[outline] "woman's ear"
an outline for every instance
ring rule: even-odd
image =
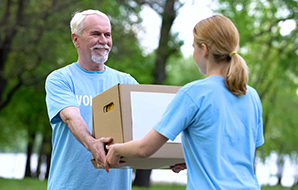
[[[202,44],[203,49],[204,53],[203,55],[205,59],[206,58],[207,59],[209,55],[209,51],[207,46],[204,44]]]

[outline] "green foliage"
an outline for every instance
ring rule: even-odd
[[[36,132],[44,136],[51,135],[44,101],[45,97],[44,84],[46,76],[52,71],[77,60],[77,53],[71,41],[69,24],[72,13],[91,8],[100,10],[110,15],[112,27],[113,47],[107,65],[118,70],[129,73],[142,84],[152,84],[152,71],[154,67],[155,54],[144,55],[136,36],[140,29],[139,25],[141,21],[139,14],[141,7],[131,1],[118,0],[114,1],[104,0],[100,1],[78,0],[53,1],[49,0],[34,0],[25,2],[24,24],[18,27],[18,32],[13,42],[12,48],[5,64],[5,78],[9,81],[3,98],[8,98],[9,93],[21,79],[23,87],[16,92],[7,107],[0,111],[0,150],[9,145],[12,149],[18,147],[23,147],[29,132]],[[297,155],[297,129],[298,120],[296,116],[298,103],[297,94],[298,75],[297,58],[297,47],[298,31],[297,27],[287,35],[281,35],[281,24],[287,20],[294,20],[297,25],[298,15],[298,6],[296,0],[218,0],[218,5],[215,11],[228,17],[234,22],[240,33],[240,53],[246,61],[250,69],[250,77],[249,84],[256,88],[262,100],[265,138],[266,143],[259,149],[265,158],[272,151],[280,153]],[[167,78],[164,84],[182,86],[191,81],[203,78],[191,56],[187,58],[180,57],[175,55],[170,57],[166,68],[167,72]],[[178,50],[182,44],[174,33],[169,44],[173,49]],[[0,27],[0,40],[4,38],[3,30],[14,24],[16,16],[11,16],[9,25]],[[7,0],[0,1],[0,21],[4,14]],[[11,14],[16,15],[16,2],[11,9]]]
[[[10,102],[4,109],[0,110],[0,150],[7,150],[6,146],[10,144],[10,152],[14,146],[16,151],[20,151],[20,143],[35,141],[32,139],[25,140],[33,133],[38,133],[45,137],[51,136],[51,129],[46,111],[44,84],[47,75],[54,70],[69,64],[77,60],[77,53],[75,48],[72,43],[69,23],[74,12],[89,9],[98,9],[110,16],[112,28],[113,46],[107,66],[129,73],[133,76],[141,83],[149,83],[152,81],[151,72],[153,65],[153,58],[146,58],[142,53],[136,35],[139,29],[139,24],[141,21],[139,15],[140,7],[128,2],[103,0],[99,1],[84,0],[80,1],[76,0],[55,1],[49,0],[35,0],[31,1],[24,1],[24,13],[22,25],[17,27],[17,34],[13,41],[11,49],[6,62],[4,75],[8,83],[2,98],[7,99],[10,95],[10,93],[20,81],[22,86],[14,93]],[[17,12],[17,3],[13,3],[9,10],[11,15],[9,25],[15,24],[15,20]],[[0,1],[0,22],[4,15],[7,0]],[[0,38],[4,41],[3,31],[8,25],[0,27]]]
[[[167,75],[166,84],[171,85],[182,86],[192,81],[200,79],[205,78],[205,75],[201,74],[198,67],[191,56],[187,58],[181,57],[176,57],[172,56],[169,60],[166,68],[167,72]]]
[[[44,100],[45,100],[45,95],[42,90],[38,90],[32,86],[30,87],[22,87],[14,96],[10,104],[6,108],[1,111],[0,124],[3,128],[0,134],[1,144],[0,149],[8,151],[7,147],[10,147],[12,152],[14,148],[16,152],[24,152],[26,142],[30,142],[34,143],[34,139],[28,138],[28,134],[25,132],[34,133],[39,133],[45,136],[51,135],[51,133]]]
[[[298,103],[297,94],[298,75],[297,58],[297,43],[298,31],[297,26],[288,34],[281,34],[281,27],[283,22],[289,20],[295,20],[296,24],[298,19],[298,6],[297,1],[291,0],[287,1],[279,0],[239,0],[235,1],[229,0],[219,0],[218,8],[216,11],[230,18],[234,23],[238,29],[241,41],[240,46],[240,53],[246,61],[250,69],[250,79],[249,84],[256,88],[261,98],[263,106],[263,116],[265,140],[265,144],[259,149],[264,157],[268,156],[273,150],[279,154],[290,154],[297,151],[297,129],[298,121],[296,116]]]

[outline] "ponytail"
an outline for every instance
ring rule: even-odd
[[[213,55],[215,62],[219,64],[226,63],[222,69],[223,75],[225,76],[226,86],[229,91],[234,95],[239,97],[245,95],[247,91],[248,77],[248,68],[244,60],[237,52],[239,48],[239,35],[238,31],[236,27],[231,20],[224,16],[220,15],[215,15],[197,23],[193,29],[194,41],[198,44],[205,44],[208,48],[209,52]]]
[[[226,85],[229,91],[236,96],[240,96],[239,97],[246,94],[247,89],[246,85],[248,84],[248,68],[246,64],[244,59],[235,51],[231,53],[230,53],[229,57],[231,58],[231,61],[227,71],[226,81]]]

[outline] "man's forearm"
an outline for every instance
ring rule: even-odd
[[[75,137],[87,150],[91,151],[91,145],[94,144],[95,140],[91,134],[86,123],[80,114],[79,108],[75,107],[67,107],[60,112],[60,116],[61,118],[69,128]]]

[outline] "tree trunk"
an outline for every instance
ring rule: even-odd
[[[50,166],[51,160],[51,153],[47,153],[46,156],[47,169],[46,170],[45,179],[48,179],[49,177]]]
[[[133,183],[133,186],[144,187],[148,188],[152,185],[150,183],[150,179],[151,171],[153,170],[145,170],[137,169],[136,172],[135,179]]]
[[[166,64],[168,59],[171,54],[171,48],[167,45],[170,40],[170,31],[174,21],[176,17],[176,11],[174,7],[176,0],[167,0],[165,4],[164,9],[162,16],[162,24],[160,33],[160,37],[158,49],[157,48],[156,54],[155,67],[153,71],[153,83],[156,84],[163,84],[166,78]],[[133,183],[134,186],[145,187],[150,187],[150,180],[151,170],[136,170],[136,177]]]
[[[44,154],[43,155],[44,149],[45,139],[46,138],[42,137],[42,141],[39,149],[38,158],[37,167],[35,176],[36,176],[38,179],[40,175],[40,171],[42,163],[43,162],[42,157]]]
[[[51,140],[51,133],[46,133],[44,137],[44,142],[45,140],[44,146],[43,153],[46,157],[46,166],[47,166],[45,175],[45,179],[48,179],[49,175],[50,168],[51,158],[52,147]]]
[[[46,169],[44,178],[47,179],[48,179],[49,175],[50,166],[52,146],[51,145],[51,135],[49,134],[44,134],[43,137],[39,150],[38,163],[36,173],[37,178],[40,178],[41,170],[41,166],[43,163],[46,164]]]
[[[277,185],[281,185],[282,175],[283,175],[284,163],[284,156],[283,154],[279,154],[277,160],[277,176],[278,180]]]
[[[25,1],[23,0],[18,0],[16,13],[12,13],[14,6],[15,3],[11,0],[7,0],[4,14],[0,21],[0,23],[1,27],[5,29],[4,30],[0,30],[0,33],[3,33],[4,38],[0,38],[0,110],[6,106],[10,100],[11,94],[11,92],[7,93],[10,95],[4,100],[3,101],[3,96],[7,83],[7,79],[6,79],[4,74],[5,64],[7,60],[8,56],[8,55],[11,51],[12,44],[15,37],[18,31],[18,27],[23,25],[23,15],[25,7]],[[12,20],[11,17],[15,17],[15,23],[12,24],[10,21]],[[19,88],[19,85],[17,85],[17,88]],[[12,91],[15,92],[15,90]],[[16,15],[11,15],[14,14]]]
[[[46,166],[47,166],[45,175],[45,179],[48,179],[49,175],[50,168],[51,158],[52,147],[51,140],[51,135],[48,135],[43,138],[45,138],[44,151],[43,153],[46,157]]]
[[[32,177],[31,166],[31,156],[33,152],[34,140],[36,135],[34,134],[36,133],[30,133],[30,131],[28,137],[27,152],[27,157],[26,161],[25,176],[23,177]]]
[[[167,61],[170,55],[171,49],[171,47],[169,47],[168,43],[170,40],[170,34],[171,28],[176,17],[176,11],[174,7],[175,1],[177,0],[167,0],[165,4],[164,11],[162,15],[162,24],[160,32],[160,37],[158,49],[157,48],[156,54],[155,67],[153,71],[153,83],[156,84],[163,84],[166,78],[166,69],[165,71]]]

